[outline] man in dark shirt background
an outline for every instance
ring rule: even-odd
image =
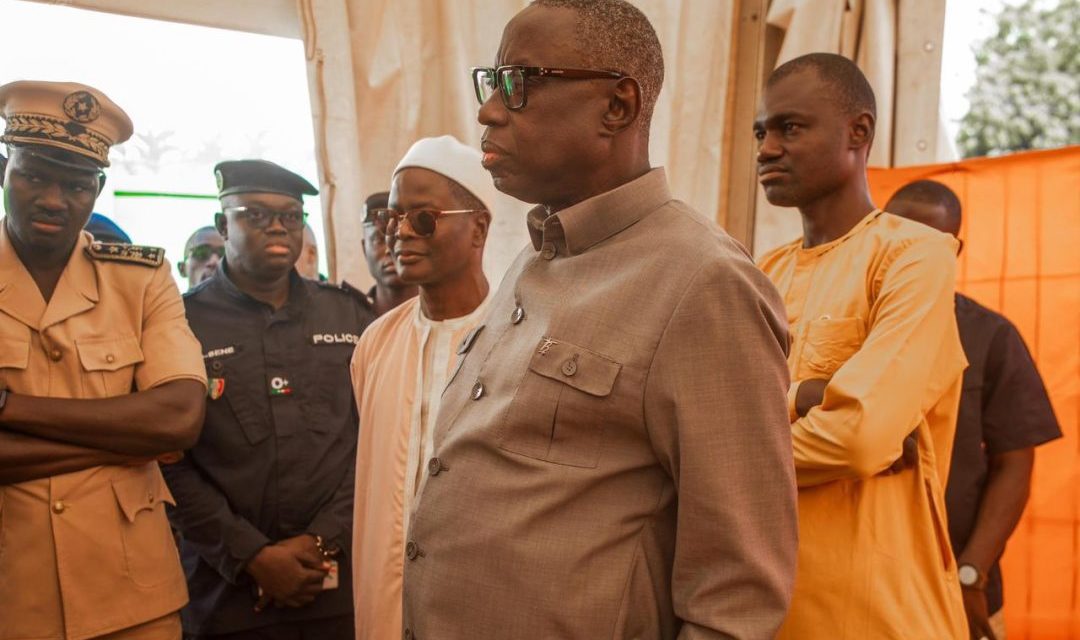
[[[236,640],[353,640],[351,573],[346,552],[351,542],[357,416],[348,367],[356,341],[373,316],[365,297],[349,290],[302,278],[294,268],[303,244],[303,196],[317,193],[306,180],[272,163],[252,160],[220,163],[216,169],[223,213],[216,214],[217,228],[225,242],[225,258],[212,277],[184,295],[187,318],[202,347],[209,383],[206,419],[200,440],[179,463],[165,466],[164,475],[178,505],[168,512],[181,537],[181,554],[192,600],[182,612],[184,630],[191,637]]]
[[[972,639],[1004,640],[1002,577],[998,561],[1023,512],[1029,495],[1035,447],[1062,436],[1041,378],[1019,332],[1010,321],[961,294],[956,294],[956,314],[961,340],[969,365],[965,374],[946,497],[950,536],[957,562]],[[925,224],[958,237],[961,221],[961,206],[958,197],[944,184],[922,179],[900,189],[887,204],[884,210]]]

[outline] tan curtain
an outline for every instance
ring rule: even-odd
[[[362,200],[367,194],[388,188],[389,176],[398,159],[417,138],[451,133],[466,143],[478,144],[482,128],[475,122],[477,105],[467,72],[469,66],[492,64],[504,25],[528,0],[297,0],[308,56],[322,176],[329,262],[333,276],[360,285],[370,282],[360,251]],[[719,206],[720,163],[728,77],[732,0],[637,0],[636,4],[652,19],[665,51],[667,77],[653,123],[652,164],[666,166],[676,195],[713,218]],[[485,258],[489,279],[496,283],[513,257],[527,241],[522,204],[510,201],[499,206]]]

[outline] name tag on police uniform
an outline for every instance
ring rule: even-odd
[[[217,358],[229,355],[233,355],[237,353],[237,347],[232,345],[224,347],[212,349],[203,354],[204,360],[209,359]]]

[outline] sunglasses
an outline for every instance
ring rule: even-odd
[[[279,220],[285,229],[293,231],[302,229],[306,221],[308,213],[296,210],[286,211],[277,211],[258,206],[237,206],[222,209],[226,213],[233,213],[239,218],[245,220],[252,226],[258,229],[264,229],[269,227],[275,218]]]
[[[191,248],[188,253],[186,259],[191,258],[201,262],[208,261],[210,257],[216,255],[219,259],[224,258],[225,252],[224,246],[213,246],[202,244],[204,245],[197,245]]]
[[[430,208],[419,209],[407,211],[385,208],[371,210],[372,218],[377,229],[385,235],[392,235],[396,234],[402,219],[406,219],[415,234],[421,237],[432,237],[436,230],[438,219],[445,215],[476,213],[486,211],[482,209],[442,210]]]
[[[526,87],[528,78],[533,77],[570,80],[599,79],[621,79],[627,76],[620,72],[604,70],[576,69],[514,65],[507,65],[495,68],[487,67],[473,67],[471,73],[477,98],[482,106],[495,92],[499,92],[506,109],[515,111],[522,109],[527,103]]]

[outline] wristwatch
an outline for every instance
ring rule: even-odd
[[[0,412],[2,412],[5,405],[7,401],[9,393],[7,387],[2,387],[4,388],[0,388]]]
[[[987,581],[987,577],[976,567],[969,563],[965,563],[958,566],[958,578],[961,586],[966,589],[981,590],[985,588]]]

